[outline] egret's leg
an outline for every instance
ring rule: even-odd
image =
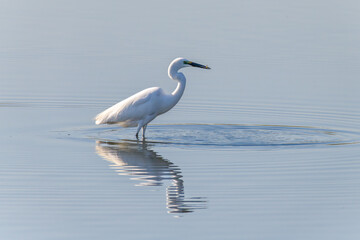
[[[143,127],[142,124],[139,123],[137,129],[136,135],[135,135],[138,140],[138,135],[140,131],[141,128]]]
[[[147,124],[143,126],[143,137],[145,140],[145,133],[147,126]]]

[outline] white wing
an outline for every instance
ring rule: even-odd
[[[137,126],[139,121],[145,117],[149,115],[158,114],[158,106],[161,105],[161,98],[164,94],[163,90],[158,87],[152,87],[154,88],[149,88],[137,93],[107,109],[95,117],[96,124],[112,124],[117,123],[124,127],[133,127]]]

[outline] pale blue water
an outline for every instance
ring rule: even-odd
[[[0,233],[1,239],[237,239],[359,239],[360,207],[360,80],[360,31],[359,2],[350,1],[217,1],[184,1],[176,3],[165,1],[140,1],[132,2],[110,1],[6,1],[1,4],[0,39],[0,154]],[[155,121],[147,128],[147,141],[136,141],[134,128],[124,129],[113,126],[95,126],[92,119],[97,113],[136,92],[148,87],[159,86],[171,92],[176,84],[167,78],[167,67],[171,60],[179,56],[210,66],[210,71],[188,68],[183,71],[188,81],[184,96],[176,107]]]

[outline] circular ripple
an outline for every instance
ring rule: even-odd
[[[205,146],[220,146],[225,147],[248,146],[285,146],[308,145],[335,145],[354,144],[360,142],[360,134],[355,132],[339,130],[315,128],[311,127],[293,126],[280,126],[258,125],[249,126],[245,125],[205,124],[188,124],[184,125],[152,125],[148,127],[146,142],[153,143],[182,145]],[[96,131],[86,135],[91,138],[104,141],[136,141],[134,128],[108,128],[97,128]]]

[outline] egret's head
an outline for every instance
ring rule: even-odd
[[[210,69],[210,67],[193,62],[188,60],[184,58],[175,58],[177,59],[173,60],[171,64],[170,63],[170,67],[172,65],[179,67],[179,69],[181,68],[188,67],[193,66],[191,67],[196,67],[206,69]]]
[[[210,67],[193,62],[188,60],[184,58],[177,58],[173,60],[169,66],[168,72],[170,77],[180,69],[186,67],[196,67],[206,69],[211,69]]]

